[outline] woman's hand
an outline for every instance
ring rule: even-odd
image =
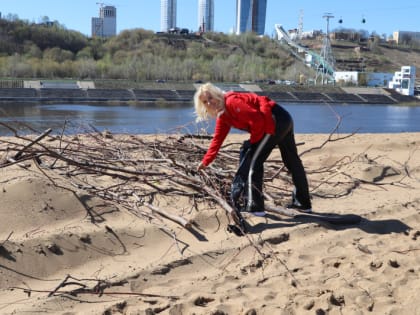
[[[207,166],[202,163],[201,161],[197,168],[197,171],[199,171],[203,170],[207,168]]]

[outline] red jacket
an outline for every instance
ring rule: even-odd
[[[231,127],[246,131],[250,133],[250,140],[251,144],[256,143],[262,139],[265,134],[275,134],[275,124],[272,115],[272,107],[277,103],[265,96],[260,96],[254,93],[247,93],[229,92],[224,95],[225,103],[225,111],[217,117],[213,138],[207,151],[203,158],[202,163],[207,166],[215,159]]]

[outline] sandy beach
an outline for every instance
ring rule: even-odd
[[[0,138],[0,314],[171,314],[248,314],[374,314],[413,315],[420,313],[420,133],[358,134],[353,135],[297,134],[298,149],[308,174],[314,211],[322,213],[355,214],[362,218],[359,224],[335,225],[312,219],[294,218],[269,214],[263,218],[243,214],[250,226],[249,233],[240,238],[226,229],[231,220],[225,209],[199,185],[205,181],[226,187],[236,167],[238,143],[246,139],[246,135],[230,135],[220,155],[222,159],[204,174],[195,174],[192,170],[199,162],[209,139],[189,139],[187,144],[181,136],[171,136],[169,144],[165,136],[117,135],[99,134],[89,138],[69,136],[68,142],[47,137],[25,148],[30,139]],[[272,202],[284,204],[289,201],[292,185],[277,151],[270,157],[265,186]],[[177,142],[188,154],[181,162],[176,152],[166,154]],[[82,156],[90,156],[92,160],[79,161]]]

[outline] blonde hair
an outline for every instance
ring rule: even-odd
[[[208,92],[212,98],[216,99],[218,103],[224,107],[224,91],[217,87],[211,83],[205,83],[198,87],[197,91],[195,93],[194,98],[194,102],[195,112],[197,117],[196,122],[207,120],[210,118],[214,118],[209,114],[205,105],[200,99],[200,97],[204,92]]]

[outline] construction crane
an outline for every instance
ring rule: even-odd
[[[97,36],[100,30],[100,32],[99,37],[103,38],[103,20],[101,20],[99,25],[98,23],[95,28],[95,33]],[[96,5],[100,5],[100,12],[103,8],[103,7],[107,5],[106,3],[100,2],[96,2]],[[101,11],[100,14],[101,16]]]
[[[114,5],[102,2],[95,2],[97,3],[95,4],[100,6],[99,14],[99,18],[96,19],[95,25],[95,29],[94,33],[101,38],[104,37],[104,19],[108,17],[110,17],[117,18],[114,14],[114,10],[107,10],[108,8],[106,7],[114,7]]]
[[[108,3],[100,2],[96,2],[97,5],[100,5],[100,8],[103,8],[105,6],[112,6],[116,7],[113,5]]]

